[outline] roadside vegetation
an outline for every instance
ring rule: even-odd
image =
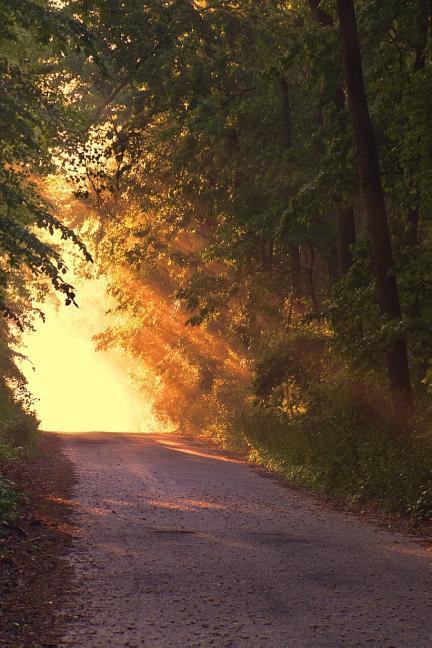
[[[0,324],[3,339],[0,343],[0,410],[1,414],[0,421],[0,537],[10,523],[17,519],[21,510],[22,498],[13,482],[2,477],[3,467],[9,462],[26,459],[32,456],[36,449],[38,434],[38,421],[32,407],[33,398],[26,388],[26,382],[15,361],[15,353],[11,350],[12,340],[8,336],[6,324],[3,320]],[[5,337],[10,345],[4,343]]]
[[[58,245],[53,242],[52,235],[57,232],[58,240],[70,241],[88,257],[83,244],[54,214],[39,190],[41,179],[53,169],[53,151],[65,128],[71,129],[73,122],[59,87],[56,65],[60,51],[73,36],[74,46],[78,48],[83,37],[75,28],[73,21],[48,8],[47,3],[0,0],[0,20],[2,27],[0,38],[0,310],[2,317],[0,324],[0,536],[6,525],[19,516],[21,497],[14,484],[2,477],[6,463],[28,458],[34,454],[38,440],[38,421],[34,411],[34,395],[30,394],[21,368],[26,351],[20,348],[21,331],[43,315],[39,305],[52,288],[69,304],[74,302],[74,288],[64,279],[66,270]]]
[[[369,502],[422,523],[432,518],[432,338],[432,245],[431,8],[427,0],[307,0],[258,2],[219,0],[25,2],[31,18],[24,19],[11,2],[0,0],[9,28],[3,35],[2,59],[11,87],[0,99],[15,130],[1,129],[5,194],[1,194],[3,279],[1,297],[10,332],[31,318],[36,285],[38,298],[52,286],[69,305],[75,302],[75,291],[64,279],[60,249],[45,238],[55,229],[89,261],[85,240],[101,273],[107,275],[123,321],[96,338],[100,350],[114,344],[141,361],[142,370],[135,378],[152,387],[160,416],[174,422],[183,433],[201,436],[242,453],[307,488],[354,502]],[[63,178],[72,193],[67,210],[58,196],[47,205],[37,188],[50,173]],[[6,413],[3,424],[26,436],[36,424],[25,404],[23,426]],[[18,120],[11,99],[25,105]]]

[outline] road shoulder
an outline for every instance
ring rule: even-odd
[[[56,434],[46,434],[42,436],[39,456],[31,461],[21,462],[3,462],[1,466],[2,473],[8,479],[14,482],[26,498],[21,516],[0,539],[0,568],[1,572],[0,587],[0,646],[8,648],[50,646],[56,646],[61,632],[62,619],[59,613],[70,588],[71,570],[65,558],[72,539],[71,517],[72,509],[71,496],[74,479],[73,466],[62,452],[63,442]]]

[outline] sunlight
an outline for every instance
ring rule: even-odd
[[[36,408],[43,430],[72,432],[85,431],[136,432],[152,432],[157,426],[150,398],[138,393],[130,379],[131,360],[118,350],[113,349],[97,353],[92,337],[111,322],[105,312],[109,302],[104,281],[100,279],[87,279],[79,282],[78,297],[80,308],[60,306],[50,303],[44,305],[46,323],[39,322],[35,332],[26,332],[24,336],[24,351],[30,359],[21,365],[28,380],[31,392],[39,399]]]
[[[181,453],[196,457],[232,463],[242,463],[241,460],[217,454],[211,454],[207,452],[199,450],[193,449],[189,446],[185,444],[179,442],[175,440],[169,439],[164,438],[161,442],[168,449],[172,451]]]

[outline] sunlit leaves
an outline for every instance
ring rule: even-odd
[[[241,330],[241,340],[260,339],[266,330],[262,322],[267,314],[266,326],[284,329],[302,322],[314,327],[316,315],[304,318],[307,312],[321,311],[321,326],[330,326],[338,354],[375,366],[380,365],[381,340],[393,334],[377,315],[373,263],[366,235],[348,112],[345,105],[341,51],[333,0],[284,2],[179,2],[76,0],[71,4],[96,39],[100,64],[83,60],[81,82],[88,92],[86,105],[95,109],[76,151],[75,178],[79,195],[97,206],[99,227],[96,237],[100,254],[108,266],[125,264],[140,282],[156,277],[189,310],[185,318],[192,324],[222,322],[228,331]],[[425,317],[430,317],[427,262],[430,234],[426,216],[432,204],[429,65],[419,64],[429,56],[430,43],[422,41],[426,3],[356,1],[362,39],[365,77],[379,147],[396,257],[395,266],[407,311],[413,294],[420,296]],[[339,206],[354,205],[358,239],[351,273],[338,283],[336,222]],[[418,207],[423,239],[410,259],[406,214]],[[324,23],[314,19],[313,8],[326,12]]]
[[[39,195],[36,183],[38,176],[53,169],[51,147],[58,146],[70,124],[70,118],[65,107],[59,81],[58,57],[73,37],[79,40],[79,26],[67,16],[55,10],[50,11],[45,4],[27,1],[18,9],[15,3],[2,0],[0,8],[8,29],[0,39],[0,259],[4,280],[0,293],[4,315],[15,318],[20,306],[12,304],[17,295],[25,293],[24,286],[15,290],[12,285],[28,281],[29,277],[48,279],[54,288],[64,295],[66,303],[75,303],[75,294],[72,287],[63,278],[66,268],[59,254],[36,230],[44,229],[51,235],[58,231],[62,240],[69,240],[77,246],[89,261],[89,254],[77,236],[54,216]]]

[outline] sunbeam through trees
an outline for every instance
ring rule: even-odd
[[[39,429],[138,432],[172,431],[205,440],[267,467],[300,486],[353,503],[365,503],[425,525],[432,517],[432,236],[429,211],[432,207],[432,125],[431,4],[425,0],[195,0],[0,0],[0,369],[0,460],[10,462],[37,453]],[[0,516],[8,525],[18,510],[15,490],[0,474]]]

